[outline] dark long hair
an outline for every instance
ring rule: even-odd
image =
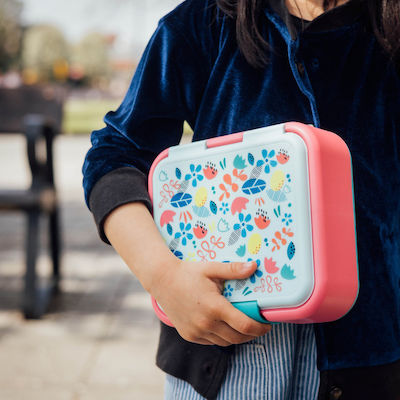
[[[236,28],[236,35],[239,48],[246,59],[250,64],[257,68],[265,66],[268,62],[268,51],[270,47],[261,34],[261,26],[263,13],[263,9],[268,2],[278,0],[216,0],[218,7],[229,17],[235,20]],[[370,22],[376,37],[379,42],[398,67],[400,63],[400,0],[358,0],[365,2],[367,6]],[[337,5],[337,0],[324,0],[324,9],[326,10]],[[280,0],[284,4],[284,0]]]

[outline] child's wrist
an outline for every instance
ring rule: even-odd
[[[146,276],[141,283],[145,290],[150,293],[153,297],[157,298],[163,287],[167,286],[168,279],[179,267],[182,261],[171,253],[168,254],[163,254],[159,257],[154,258],[150,263],[148,267],[146,272]]]

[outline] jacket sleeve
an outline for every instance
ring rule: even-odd
[[[165,148],[178,144],[181,138],[185,119],[193,127],[204,87],[207,81],[206,68],[189,37],[176,28],[180,24],[172,24],[167,14],[159,23],[142,56],[124,100],[115,112],[110,112],[104,117],[105,128],[93,132],[91,136],[92,146],[87,153],[83,167],[83,184],[86,203],[92,212],[102,240],[108,243],[103,230],[103,223],[108,214],[116,207],[129,202],[142,201],[151,209],[150,199],[147,190],[147,175],[153,160]]]

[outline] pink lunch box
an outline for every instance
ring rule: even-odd
[[[225,282],[223,294],[233,305],[259,322],[282,322],[307,323],[332,321],[341,318],[351,309],[358,295],[358,273],[351,159],[349,149],[341,138],[334,133],[296,122],[281,124],[223,136],[168,148],[157,157],[150,170],[148,186],[153,205],[153,217],[168,247],[179,258],[191,261],[256,261],[258,268],[252,276],[246,279]],[[165,324],[173,325],[153,298],[154,311]]]

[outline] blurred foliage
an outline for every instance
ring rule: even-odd
[[[7,70],[18,63],[18,59],[22,34],[22,30],[20,22],[20,17],[22,9],[22,3],[18,0],[0,0],[0,72],[3,72]]]
[[[110,61],[110,51],[114,38],[110,35],[106,35],[99,33],[89,33],[77,44],[69,44],[63,34],[56,26],[46,24],[27,26],[22,26],[21,17],[23,6],[23,0],[0,0],[0,77],[8,72],[19,73],[24,84],[33,84],[51,82],[63,83],[68,82],[75,86],[88,86],[107,89],[112,75],[112,69]]]
[[[56,27],[49,25],[36,25],[27,29],[24,34],[22,50],[22,66],[24,83],[29,84],[52,81],[62,82],[68,80],[72,83],[80,85],[98,86],[99,87],[104,86],[110,74],[109,47],[106,36],[99,33],[91,33],[85,36],[77,45],[71,46],[66,40],[60,30]]]
[[[95,32],[87,34],[77,45],[72,48],[71,55],[71,64],[74,75],[77,79],[84,79],[91,84],[95,84],[99,82],[99,80],[107,78],[110,72],[110,65],[108,51],[108,44],[104,35]]]
[[[35,83],[35,81],[47,81],[52,80],[57,77],[59,81],[67,78],[68,74],[69,46],[63,35],[58,28],[50,25],[37,25],[27,29],[24,35],[22,51],[22,64],[24,72],[24,76],[26,83]]]

